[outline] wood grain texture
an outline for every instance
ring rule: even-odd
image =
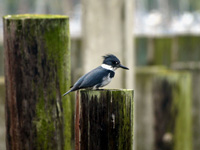
[[[104,149],[109,150],[131,150],[133,147],[133,110],[134,106],[133,95],[133,90],[101,90],[95,91],[85,90],[81,90],[80,93],[80,128],[80,150],[100,150]]]
[[[66,127],[64,127],[63,118],[68,117],[71,126],[71,106],[69,101],[67,106],[65,102],[63,102],[64,109],[62,106],[61,95],[69,88],[70,80],[70,68],[69,35],[69,22],[68,17],[64,16],[42,15],[16,15],[10,16],[4,16],[4,36],[5,58],[6,109],[6,129],[7,150],[30,150],[45,149],[60,150],[71,146],[71,134],[70,128],[67,129],[70,133],[66,134]],[[65,109],[69,109],[67,116]],[[64,98],[66,102],[70,98]]]

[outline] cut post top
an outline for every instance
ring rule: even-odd
[[[98,92],[108,92],[106,91],[113,92],[134,92],[134,90],[132,89],[99,89],[95,90],[87,89],[81,89],[80,92],[95,92],[93,93]]]
[[[132,95],[133,97],[134,93],[134,90],[132,89],[105,89],[93,90],[85,89],[81,89],[80,92],[81,94],[85,94],[89,96],[94,96],[94,95],[98,96],[107,94],[108,93],[117,95],[120,94],[118,95],[125,94]]]
[[[67,19],[70,17],[63,15],[57,15],[43,14],[17,14],[15,15],[7,15],[2,18],[5,19],[18,20],[33,19]]]

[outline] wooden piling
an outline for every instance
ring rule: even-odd
[[[137,70],[137,74],[136,79],[137,82],[136,87],[136,91],[137,95],[135,104],[136,104],[136,137],[135,141],[136,149],[139,150],[167,149],[176,150],[192,150],[192,130],[191,99],[192,101],[191,92],[191,73],[187,72],[174,71],[163,68],[155,67],[145,67]]]
[[[68,96],[61,101],[62,95],[69,88],[70,82],[70,75],[69,26],[69,20],[67,16],[53,15],[28,15],[8,15],[3,18],[4,24],[5,71],[6,97],[6,142],[7,150],[36,150],[40,149],[57,150],[67,150],[71,149],[71,130],[73,121],[72,120],[72,108]]]
[[[173,64],[173,68],[177,70],[185,70],[189,71],[192,75],[192,121],[193,139],[193,149],[200,149],[200,132],[199,128],[200,124],[200,97],[199,95],[200,91],[199,87],[200,81],[200,62],[196,61],[192,61],[194,62],[177,62]]]
[[[104,150],[102,149],[109,150],[133,150],[133,117],[134,113],[133,112],[134,105],[133,96],[133,90],[96,90],[98,91],[90,90],[80,90],[80,96],[76,98],[79,109],[75,111],[78,113],[79,119],[79,124],[76,124],[76,132],[79,135],[75,142],[80,144],[76,146],[76,150]]]

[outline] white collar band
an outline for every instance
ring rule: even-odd
[[[106,64],[102,64],[101,67],[108,70],[115,71],[116,69],[111,66]]]

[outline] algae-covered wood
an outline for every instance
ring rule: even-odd
[[[200,89],[199,87],[200,83],[200,70],[190,70],[192,73],[192,99],[193,97],[192,106],[193,106],[192,110],[193,114],[192,113],[193,117],[192,127],[193,129],[193,148],[196,149],[200,149],[200,129],[199,131],[200,123],[200,95],[199,97]]]
[[[172,52],[173,44],[172,37],[137,37],[136,40],[136,53],[137,57],[136,60],[138,66],[151,65],[163,65],[170,66],[171,64],[172,58]]]
[[[137,52],[136,50],[137,58],[136,57],[137,64],[138,66],[151,65],[163,65],[170,66],[171,64],[172,58],[172,50],[173,46],[172,42],[172,37],[137,37],[136,40],[136,46]]]
[[[191,74],[187,72],[173,71],[164,68],[154,67],[145,67],[137,70],[136,81],[136,97],[137,101],[136,102],[136,136],[135,143],[137,150],[151,150],[155,149],[186,150],[192,150],[192,129],[191,122],[192,124],[191,107]],[[147,145],[142,143],[148,143]]]
[[[69,33],[69,20],[67,16],[51,15],[27,15],[8,15],[3,18],[4,26],[5,69],[6,97],[6,129],[7,150],[17,150],[28,149],[32,150],[43,149],[50,149],[54,150],[71,149],[71,142],[72,114],[71,103],[68,96],[61,101],[61,95],[69,88],[70,80],[70,52],[69,48],[70,44]],[[65,123],[65,128],[63,124],[63,118]]]
[[[133,113],[134,111],[133,90],[99,90],[95,91],[91,90],[81,90],[79,98],[80,105],[79,103],[80,129],[80,133],[78,129],[76,132],[79,132],[80,138],[80,142],[79,149],[82,150],[89,150],[87,149],[94,150],[133,150]]]
[[[185,70],[189,71],[192,75],[192,118],[193,142],[193,150],[200,149],[200,129],[199,131],[200,123],[200,97],[199,95],[200,91],[199,87],[200,83],[200,66],[199,62],[188,62],[182,63],[178,62],[174,67],[179,70]]]
[[[172,37],[158,37],[160,38],[155,38],[154,41],[154,49],[155,47],[154,54],[155,52],[154,57],[153,64],[156,65],[164,65],[169,66],[171,65],[172,57],[171,59],[172,53],[171,55],[172,51]]]
[[[187,72],[170,72],[162,74],[160,74],[154,79],[153,84],[153,98],[154,104],[155,126],[155,141],[156,139],[155,145],[156,149],[160,149],[183,150],[192,150],[192,129],[191,100],[192,100],[191,93],[191,74]]]
[[[178,61],[182,62],[195,61],[199,61],[200,59],[200,53],[199,49],[200,45],[199,40],[200,42],[200,36],[188,35],[184,35],[182,36],[178,36],[177,39],[178,56]]]

